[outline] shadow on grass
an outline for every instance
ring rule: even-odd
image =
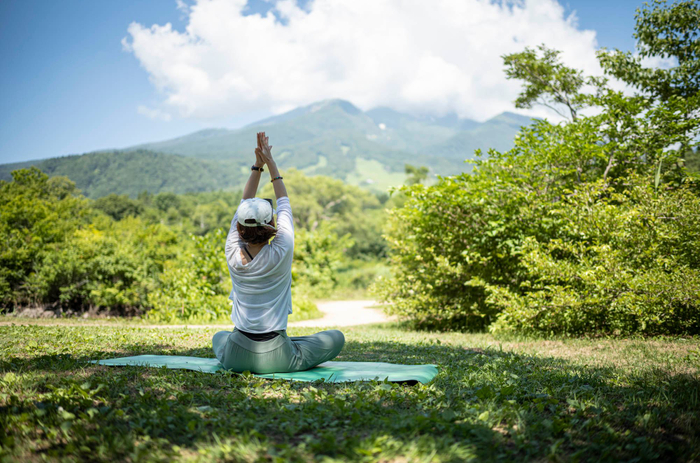
[[[590,460],[648,459],[693,460],[700,456],[700,379],[687,375],[670,375],[657,371],[629,375],[614,367],[598,368],[576,365],[560,359],[489,350],[470,350],[448,345],[348,341],[338,360],[438,365],[440,372],[431,385],[411,387],[377,382],[340,383],[267,381],[248,375],[225,372],[216,374],[140,367],[110,367],[90,365],[87,360],[145,354],[160,354],[214,357],[210,347],[182,349],[166,344],[121,344],[117,349],[90,349],[77,356],[60,354],[0,359],[1,372],[28,373],[26,381],[18,377],[8,387],[8,397],[0,408],[1,424],[17,446],[22,440],[40,442],[48,455],[98,459],[137,459],[140,451],[154,458],[168,459],[184,451],[200,451],[215,458],[308,459],[312,456],[327,455],[347,460],[406,458],[423,459],[437,455],[446,460],[560,458]]]

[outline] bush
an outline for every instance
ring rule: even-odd
[[[230,321],[231,305],[229,298],[231,282],[223,251],[227,233],[221,228],[203,236],[190,236],[191,246],[176,259],[167,262],[163,272],[158,275],[156,289],[149,294],[147,318],[155,322],[190,322],[201,323],[214,322],[225,323]],[[310,319],[322,316],[316,305],[307,297],[295,288],[292,293],[293,313],[289,316],[290,321]]]
[[[682,162],[697,144],[700,131],[700,95],[697,90],[697,41],[699,6],[693,2],[679,2],[667,7],[661,2],[645,7],[637,16],[637,36],[641,56],[675,57],[678,66],[650,70],[631,54],[601,51],[598,58],[606,71],[640,90],[631,97],[608,87],[605,78],[587,76],[558,62],[558,52],[542,47],[504,56],[507,77],[525,80],[524,89],[514,103],[524,109],[542,102],[569,119],[555,125],[543,119],[521,130],[511,151],[504,153],[490,151],[490,160],[477,161],[472,174],[440,179],[436,185],[427,188],[420,185],[401,188],[407,199],[404,206],[392,212],[386,232],[391,248],[392,276],[381,280],[375,289],[381,299],[393,303],[390,310],[423,328],[479,330],[491,325],[493,330],[576,334],[589,333],[700,333],[700,276],[698,200],[699,185]],[[581,116],[583,109],[597,107],[595,116]]]
[[[27,279],[27,286],[30,296],[36,303],[56,306],[64,310],[76,311],[104,309],[124,313],[142,312],[147,306],[147,295],[156,285],[155,276],[162,271],[165,261],[175,255],[176,236],[165,227],[158,225],[147,226],[138,219],[131,218],[118,222],[109,221],[78,230],[66,242],[45,248],[42,259],[34,272]]]
[[[346,260],[345,253],[348,248],[352,246],[353,241],[350,235],[338,236],[334,231],[334,226],[328,222],[322,222],[319,227],[312,231],[301,228],[295,229],[295,239],[294,256],[292,268],[293,285],[299,292],[311,297],[327,297],[332,294],[338,283],[338,272]]]
[[[484,186],[468,175],[441,179],[437,185],[427,188],[419,185],[402,190],[408,198],[404,207],[391,211],[386,234],[392,250],[391,256],[392,274],[390,278],[382,278],[373,290],[382,300],[391,301],[390,312],[412,320],[416,327],[430,329],[482,329],[490,323],[496,311],[485,303],[485,292],[482,287],[471,284],[473,278],[478,276],[488,281],[507,281],[520,265],[508,248],[518,244],[516,238],[525,233],[518,229],[519,220],[508,220],[517,215],[518,205],[511,202],[512,197],[506,195],[504,204],[496,200],[489,202],[477,199],[485,193]]]
[[[63,177],[56,177],[49,179],[47,175],[33,167],[12,172],[13,182],[0,181],[0,202],[2,209],[0,216],[0,307],[10,307],[34,302],[27,290],[26,280],[36,269],[37,265],[52,246],[64,243],[85,221],[88,212],[87,201],[79,195],[74,183]]]
[[[530,238],[525,241],[522,261],[527,270],[527,276],[520,284],[519,291],[492,284],[484,285],[489,293],[488,302],[503,311],[491,328],[494,332],[526,332],[578,334],[593,332],[619,334],[679,334],[700,333],[700,199],[685,188],[656,194],[651,186],[642,183],[623,193],[600,196],[600,185],[593,185],[567,198],[552,214],[574,218],[565,222],[561,239],[543,242]]]
[[[292,322],[305,320],[318,318],[323,315],[319,310],[316,304],[309,298],[300,294],[293,290],[292,300],[293,312],[288,319],[290,323]]]
[[[225,320],[230,312],[230,302],[228,298],[230,287],[229,274],[223,251],[227,234],[221,228],[202,237],[190,235],[191,246],[183,248],[178,258],[167,263],[163,273],[159,275],[157,289],[149,295],[148,301],[150,306],[147,316],[151,320],[160,322],[191,321],[211,322]]]
[[[131,199],[126,195],[121,195],[112,194],[98,199],[93,202],[93,208],[100,210],[115,220],[120,220],[126,217],[135,217],[141,215],[144,210],[143,205],[139,201]]]

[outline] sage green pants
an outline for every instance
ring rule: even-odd
[[[327,330],[309,336],[289,337],[284,329],[276,332],[280,335],[269,341],[253,341],[234,328],[234,332],[226,331],[220,331],[213,336],[213,349],[216,356],[225,368],[237,372],[249,371],[260,374],[289,372],[306,370],[337,357],[344,345],[345,339],[343,333],[337,330]]]

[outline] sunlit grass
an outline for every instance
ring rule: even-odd
[[[345,328],[347,343],[338,360],[438,364],[440,373],[431,384],[413,386],[372,382],[340,384],[267,381],[248,375],[141,368],[111,368],[87,363],[90,359],[143,354],[171,354],[213,357],[210,338],[218,329],[148,328],[113,320],[111,326],[94,326],[101,321],[85,320],[83,326],[62,326],[60,319],[55,326],[0,326],[0,454],[15,460],[62,459],[165,461],[213,461],[223,459],[234,461],[362,461],[565,460],[697,460],[700,456],[700,355],[698,338],[537,340],[495,338],[489,334],[427,333],[409,331],[396,324]],[[290,335],[311,334],[312,328],[289,328]]]

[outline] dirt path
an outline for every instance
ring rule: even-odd
[[[322,318],[289,323],[288,327],[320,327],[360,325],[385,322],[391,320],[379,309],[369,308],[377,303],[371,300],[353,300],[349,301],[331,301],[321,302],[317,304],[320,311],[325,314]],[[42,318],[32,319],[23,318],[14,320],[10,316],[0,320],[0,326],[13,325],[58,326],[115,326],[145,328],[149,329],[158,328],[198,328],[209,329],[213,328],[230,329],[231,324],[183,325],[165,325],[115,322],[105,321],[99,321],[87,319],[83,321],[76,321],[61,319]]]
[[[371,300],[357,300],[353,301],[329,301],[317,303],[319,310],[325,314],[322,318],[289,323],[289,327],[320,327],[360,325],[385,322],[390,320],[380,309],[373,309],[369,307],[376,305],[376,302]]]

